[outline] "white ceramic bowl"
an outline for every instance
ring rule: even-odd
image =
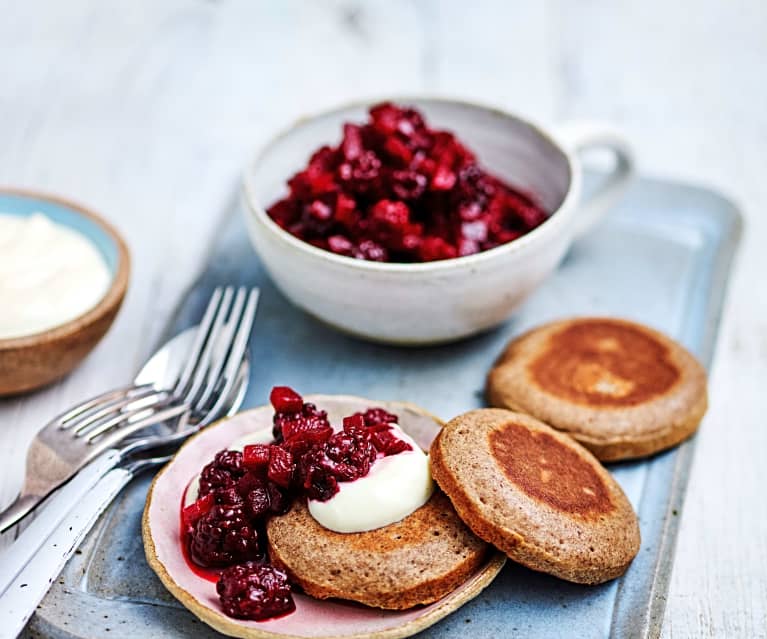
[[[633,160],[625,140],[603,125],[573,124],[550,133],[517,116],[470,103],[445,99],[399,98],[395,102],[412,105],[421,111],[431,127],[451,130],[475,152],[481,164],[510,183],[535,194],[552,216],[543,224],[518,240],[478,254],[449,260],[417,264],[383,263],[358,260],[319,249],[287,233],[268,217],[265,209],[287,193],[286,180],[305,166],[311,153],[322,145],[339,143],[344,121],[363,122],[371,102],[347,106],[300,121],[265,146],[245,173],[246,219],[252,243],[275,283],[293,303],[337,329],[371,340],[411,345],[451,341],[480,332],[506,320],[531,292],[555,269],[575,237],[587,229],[622,193],[633,173]],[[575,151],[589,147],[606,147],[618,158],[613,173],[587,202],[580,202],[581,170]]]

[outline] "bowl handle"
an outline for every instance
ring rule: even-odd
[[[557,138],[568,151],[574,154],[592,148],[605,148],[615,156],[616,161],[612,172],[605,177],[594,191],[577,205],[579,213],[575,225],[574,237],[579,237],[603,216],[622,196],[635,175],[635,161],[630,145],[624,136],[606,124],[595,122],[584,121],[567,123],[556,128],[555,133]]]

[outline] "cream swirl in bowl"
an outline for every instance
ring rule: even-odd
[[[74,319],[94,307],[107,292],[112,276],[104,258],[95,246],[81,234],[39,212],[24,216],[5,214],[0,209],[0,297],[3,301],[3,311],[0,315],[0,339],[15,338],[44,331]]]
[[[87,355],[108,330],[120,307],[128,286],[130,262],[127,246],[116,230],[100,216],[84,207],[58,197],[19,190],[0,190],[0,343],[0,396],[21,393],[46,385],[68,373]]]

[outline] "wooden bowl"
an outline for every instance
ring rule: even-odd
[[[58,197],[24,190],[4,190],[0,191],[0,214],[27,216],[39,211],[58,223],[78,231],[95,246],[104,258],[112,275],[111,286],[96,306],[74,319],[48,330],[15,338],[0,339],[0,396],[18,394],[42,387],[66,375],[93,349],[110,327],[120,307],[128,286],[130,262],[127,246],[116,230],[99,216],[83,207]]]

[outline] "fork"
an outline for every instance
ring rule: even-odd
[[[245,304],[246,290],[239,289],[222,340],[216,338],[215,326],[224,327],[224,321],[218,321],[207,311],[202,323],[213,327],[213,334],[208,336],[208,342],[198,338],[202,331],[198,329],[192,350],[200,355],[202,362],[194,366],[186,365],[177,379],[182,381],[173,385],[180,387],[188,386],[185,405],[188,409],[171,434],[162,436],[153,435],[136,439],[121,447],[108,450],[78,472],[74,478],[59,490],[45,510],[0,557],[0,596],[5,592],[65,520],[81,509],[101,513],[132,475],[128,469],[148,467],[144,460],[131,461],[129,457],[141,450],[161,448],[166,451],[212,421],[226,414],[231,406],[240,406],[247,383],[249,368],[247,353],[247,341],[253,324],[258,296],[258,289],[252,289]],[[225,314],[233,295],[223,291],[223,295],[212,296],[210,306],[221,302],[215,315]],[[116,491],[103,502],[94,502],[95,496],[105,495],[102,484],[114,486]],[[88,524],[79,534],[84,535],[93,523]],[[207,367],[214,374],[206,376],[203,370]],[[206,352],[213,354],[213,358],[206,356]]]
[[[38,566],[34,570],[39,573],[56,567],[41,565],[39,556],[41,552],[58,552],[63,564],[111,502],[137,473],[169,460],[171,456],[136,459],[132,456],[125,455],[123,460],[102,456],[84,468],[69,482],[58,490],[45,509],[19,536],[13,544],[0,558],[0,601],[5,605],[5,594],[14,583],[18,583],[20,574],[29,572],[28,566],[34,562]],[[249,375],[249,362],[247,357],[242,358],[232,389],[220,388],[228,396],[221,409],[199,420],[199,415],[191,417],[201,423],[230,414],[241,405]],[[174,448],[178,434],[174,434],[172,444],[152,447],[152,453],[167,453]],[[25,584],[38,591],[39,587],[45,586],[41,592],[40,597],[48,590],[44,584]],[[63,522],[74,519],[79,523],[73,528],[64,526]],[[196,429],[188,428],[182,432],[188,437]],[[157,441],[171,441],[171,437],[160,437]],[[50,573],[55,578],[59,570]],[[31,588],[25,599],[33,592]]]
[[[90,486],[104,473],[130,454],[152,447],[179,443],[191,433],[206,425],[206,419],[214,416],[234,386],[244,356],[253,322],[258,298],[258,290],[241,287],[235,292],[233,287],[218,288],[214,291],[198,329],[186,364],[170,390],[155,389],[152,385],[132,385],[111,391],[86,401],[58,416],[43,428],[33,441],[28,452],[26,475],[20,496],[0,515],[0,532],[5,531],[25,516],[51,493],[91,462],[97,461],[90,470]],[[117,446],[148,426],[166,421],[175,417],[181,417],[174,433],[164,436],[151,435]]]
[[[18,563],[16,571],[9,571],[9,578],[1,580],[0,587],[0,628],[10,631],[10,636],[16,636],[26,624],[54,580],[96,522],[112,501],[137,474],[165,463],[171,459],[171,455],[132,459],[117,465],[89,484],[90,488],[76,507],[51,519],[46,508],[45,515],[36,519],[17,541],[14,550],[19,541],[26,542],[27,534],[31,532],[39,539],[40,535],[31,529],[42,524],[41,520],[45,519],[45,530],[50,532],[42,543],[37,544],[34,555],[27,553],[26,561]],[[197,417],[192,411],[191,421],[197,421],[198,428],[227,412],[230,407],[239,407],[243,398],[249,375],[249,363],[246,355],[242,360],[233,384],[219,390],[230,397],[220,405],[222,410]],[[87,467],[72,482],[63,487],[53,499],[54,504],[58,502],[67,503],[71,501],[66,494],[88,469]],[[174,440],[180,437],[178,432],[173,436]],[[192,429],[186,429],[185,434],[189,435]]]

